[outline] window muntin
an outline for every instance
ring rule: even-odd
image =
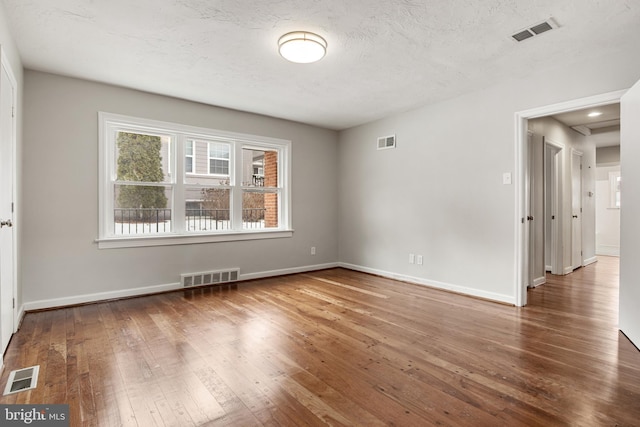
[[[150,244],[188,243],[192,241],[221,241],[214,236],[225,235],[222,240],[243,240],[239,234],[272,231],[288,231],[289,233],[271,234],[271,237],[291,236],[288,180],[290,141],[244,135],[109,114],[100,112],[101,171],[100,176],[100,236],[98,242],[113,240],[119,241],[154,238],[146,243],[122,243],[122,246],[144,246]],[[121,140],[125,138],[143,141],[138,153],[127,151],[127,141],[118,143],[119,135]],[[265,161],[265,156],[271,158],[271,181],[265,185],[269,165]],[[119,164],[126,164],[134,171],[125,175]],[[140,172],[141,165],[153,170],[146,175]],[[151,146],[153,155],[140,154]],[[99,247],[121,247],[115,243],[103,245]],[[212,236],[210,240],[202,240],[204,235]],[[169,239],[180,236],[193,238]]]

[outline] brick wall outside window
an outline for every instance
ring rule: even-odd
[[[265,151],[264,168],[264,186],[273,188],[278,186],[278,175],[277,152],[273,151]],[[271,228],[278,227],[278,202],[276,193],[265,193],[265,228]]]

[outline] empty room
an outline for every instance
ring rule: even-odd
[[[0,334],[2,354],[0,424],[79,426],[223,426],[382,425],[411,426],[634,426],[640,418],[640,229],[635,219],[640,216],[640,3],[635,0],[605,2],[593,0],[351,1],[138,0],[134,1],[0,0]]]

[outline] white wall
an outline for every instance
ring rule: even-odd
[[[91,82],[27,70],[25,77],[24,191],[23,249],[23,297],[27,309],[52,306],[142,292],[142,288],[176,284],[184,273],[240,266],[242,276],[267,274],[272,271],[287,272],[335,264],[338,256],[337,237],[337,132],[295,123]],[[230,131],[292,140],[292,213],[294,234],[292,238],[223,243],[99,250],[94,242],[98,235],[98,111],[102,111]],[[310,256],[310,246],[317,247],[317,255]]]
[[[516,185],[502,185],[503,173],[516,171],[514,112],[628,88],[635,82],[640,65],[640,57],[630,52],[613,52],[605,57],[588,58],[582,62],[535,73],[525,80],[515,80],[341,132],[339,150],[341,189],[339,194],[340,224],[340,261],[349,266],[508,302],[515,302],[515,285],[516,217]],[[396,133],[398,146],[395,150],[375,151],[376,137]],[[426,260],[423,266],[408,263],[408,253],[422,254]]]
[[[640,126],[638,122],[640,115],[640,81],[623,96],[621,103],[621,228],[620,290],[619,327],[640,349],[640,285],[639,281],[640,273],[640,224],[638,220],[640,216],[640,143]]]

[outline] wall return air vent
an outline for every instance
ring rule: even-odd
[[[519,31],[512,35],[511,37],[518,42],[521,42],[525,40],[541,34],[550,30],[558,28],[557,24],[552,17],[545,21],[538,23],[527,28]]]
[[[377,150],[394,148],[396,147],[396,139],[395,135],[389,135],[391,136],[380,137],[378,138],[377,143]]]
[[[181,274],[181,278],[182,286],[186,288],[191,287],[204,285],[219,284],[238,281],[239,277],[239,268],[233,268],[231,269],[219,270],[213,271]]]

